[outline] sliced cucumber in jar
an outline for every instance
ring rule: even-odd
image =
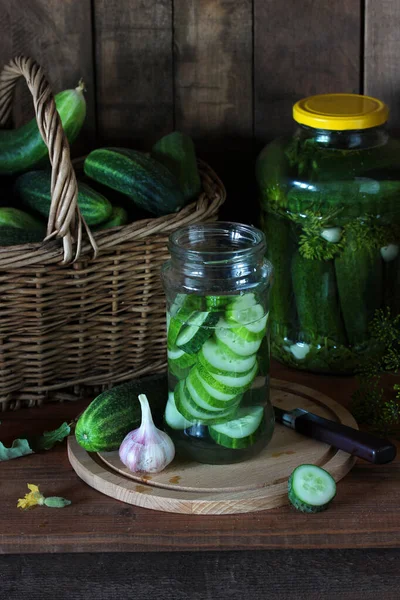
[[[233,331],[231,326],[225,319],[221,318],[218,322],[215,329],[215,336],[220,343],[222,348],[226,347],[240,357],[251,356],[257,352],[261,344],[262,339],[256,340],[247,340],[242,337]]]
[[[168,361],[173,364],[182,369],[184,369],[193,366],[197,361],[197,356],[187,353],[183,350],[176,347],[167,350]]]
[[[224,410],[213,411],[200,408],[193,400],[188,392],[184,381],[180,381],[177,385],[174,392],[174,397],[177,410],[188,420],[195,422],[198,422],[210,425],[220,423],[233,418],[237,411],[237,403]]]
[[[227,394],[243,393],[251,384],[255,377],[258,369],[257,362],[249,373],[242,375],[242,377],[231,377],[227,375],[212,374],[199,364],[196,368],[196,370],[199,376],[204,381],[215,391]]]
[[[245,448],[255,443],[262,435],[265,430],[265,425],[264,408],[260,406],[241,407],[237,413],[235,419],[216,425],[209,426],[209,434],[216,443],[227,448],[238,449]]]
[[[209,338],[203,345],[198,355],[198,360],[201,365],[211,373],[226,375],[233,377],[241,377],[252,370],[256,361],[256,356],[254,355],[247,357],[241,357],[232,353],[232,352],[227,353],[213,338]]]
[[[325,470],[318,466],[314,465],[304,464],[296,468],[289,477],[288,484],[288,497],[291,504],[297,509],[303,512],[310,513],[315,513],[325,510],[336,495],[336,483],[332,476]]]
[[[191,400],[195,405],[203,410],[210,411],[216,413],[228,410],[235,405],[238,405],[241,399],[242,395],[238,394],[232,397],[228,400],[219,400],[215,398],[206,390],[195,371],[193,370],[186,379],[186,388]]]
[[[236,387],[230,392],[225,392],[216,389],[209,384],[199,372],[199,371],[196,365],[191,371],[186,381],[191,384],[196,393],[206,404],[220,408],[226,407],[230,403],[241,393]]]
[[[175,430],[183,430],[191,427],[193,423],[183,417],[181,413],[177,410],[174,397],[174,393],[170,392],[168,395],[168,399],[164,415],[164,419],[167,425],[171,428]]]
[[[232,296],[225,295],[227,296],[206,296],[205,298],[207,310],[212,311],[223,311],[225,308],[227,304],[232,298]]]
[[[200,349],[203,344],[213,333],[213,328],[219,318],[218,313],[203,311],[194,311],[189,317],[176,338],[176,345],[181,349],[190,354],[196,354]]]

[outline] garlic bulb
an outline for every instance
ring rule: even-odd
[[[399,246],[395,244],[388,244],[388,245],[381,248],[380,251],[382,257],[385,262],[389,262],[397,257],[399,253]]]
[[[337,243],[340,241],[342,234],[342,229],[339,227],[333,227],[329,228],[323,229],[320,235],[323,238],[327,241],[333,243]]]
[[[138,396],[141,405],[142,417],[141,426],[137,429],[132,431],[126,435],[119,449],[119,456],[122,463],[131,471],[136,472],[157,473],[163,470],[173,459],[175,455],[175,447],[170,437],[164,432],[156,428],[154,424],[149,404],[145,393]]]

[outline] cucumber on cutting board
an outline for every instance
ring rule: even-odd
[[[297,467],[290,476],[288,482],[288,497],[290,502],[296,509],[306,513],[316,513],[325,510],[336,495],[336,484],[334,479],[327,471],[316,465],[304,464]]]
[[[240,407],[235,419],[227,422],[215,425],[209,426],[209,434],[216,443],[227,448],[238,449],[247,447],[255,443],[260,437],[265,429],[264,408],[261,406]]]
[[[181,132],[175,131],[161,138],[153,147],[151,153],[152,157],[169,169],[178,181],[185,200],[185,204],[197,199],[201,191],[201,181],[198,169],[195,148],[192,139],[187,135]]]
[[[9,175],[23,172],[33,168],[48,156],[48,150],[39,131],[35,117],[30,122],[17,129],[0,130],[0,173]],[[77,88],[63,91],[55,96],[55,103],[66,135],[70,144],[76,139],[82,127],[86,113],[86,103],[83,92],[85,87],[82,81]]]
[[[50,210],[51,202],[51,172],[48,170],[34,170],[23,174],[18,177],[15,183],[15,195],[19,198],[23,205],[41,215],[47,219]],[[109,219],[112,213],[112,206],[108,199],[82,182],[78,182],[78,205],[82,215],[89,226],[101,224]]]
[[[124,148],[102,148],[92,151],[86,158],[84,164],[85,175],[112,189],[125,195],[136,206],[143,209],[156,216],[161,216],[176,212],[184,206],[184,196],[174,175],[163,165],[151,157],[135,150]]]
[[[127,433],[140,426],[141,421],[141,408],[138,395],[145,392],[150,404],[154,421],[163,414],[168,394],[168,385],[165,375],[156,375],[135,380],[117,386],[109,390],[104,391],[93,400],[79,418],[75,430],[75,435],[78,442],[84,449],[90,452],[108,451],[117,450]]]

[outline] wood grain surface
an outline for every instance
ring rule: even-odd
[[[338,92],[359,92],[360,76],[360,61],[361,3],[356,0],[324,0],[317,2],[313,0],[287,0],[278,7],[276,0],[254,0],[254,86],[255,130],[256,138],[262,141],[291,131],[293,127],[292,114],[292,104],[300,98],[319,93]]]
[[[272,508],[287,505],[287,480],[293,470],[300,464],[316,464],[327,470],[337,481],[343,478],[354,465],[355,459],[346,453],[301,435],[277,423],[271,442],[259,455],[245,462],[229,465],[209,465],[176,459],[160,474],[144,475],[131,473],[120,461],[118,451],[106,453],[89,454],[79,446],[72,435],[68,441],[68,457],[75,471],[88,485],[109,496],[127,503],[154,510],[186,514],[235,514]],[[273,379],[271,383],[271,397],[273,404],[287,410],[301,408],[351,427],[357,427],[355,420],[345,408],[325,395],[300,385]]]
[[[400,580],[400,550],[297,550],[283,549],[278,551],[204,552],[113,554],[105,554],[0,556],[0,586],[4,599],[15,600],[26,598],[37,600],[118,600],[125,597],[141,600],[316,600],[398,600]]]
[[[172,5],[170,0],[96,0],[94,7],[94,18],[97,92],[97,113],[99,142],[105,142],[142,149],[149,149],[154,141],[173,129],[172,40]]]
[[[377,3],[373,0],[366,0],[365,7],[364,78],[364,92],[370,95],[377,96],[386,102],[390,108],[390,116],[389,121],[391,128],[396,130],[398,135],[400,129],[400,82],[397,64],[400,51],[400,38],[398,31],[400,20],[400,2],[396,0],[381,0]]]
[[[80,481],[69,464],[65,444],[60,444],[51,451],[2,463],[0,471],[0,487],[2,495],[2,510],[0,514],[0,554],[72,552],[100,552],[214,550],[229,550],[361,548],[400,548],[400,459],[391,464],[379,466],[359,461],[348,475],[339,483],[337,496],[329,511],[314,515],[303,515],[288,506],[255,513],[211,516],[183,515],[155,512],[121,503],[99,493]],[[64,420],[68,421],[77,416],[89,400],[35,409],[27,409],[1,415],[1,440],[6,443],[28,431],[32,433],[54,428]],[[355,384],[353,378],[320,376],[289,370],[275,363],[273,367],[273,376],[299,383],[322,391],[345,405]],[[45,495],[62,495],[72,500],[72,505],[62,510],[39,508],[23,513],[16,509],[17,500],[27,492],[26,483],[37,483]]]

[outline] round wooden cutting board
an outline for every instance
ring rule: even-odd
[[[325,468],[337,481],[346,475],[355,463],[355,458],[326,444],[307,438],[284,426],[276,424],[272,440],[266,449],[259,455],[245,462],[229,465],[209,465],[175,459],[162,473],[147,475],[131,472],[119,461],[118,452],[102,453],[88,453],[78,445],[74,436],[70,436],[68,443],[68,452],[70,463],[80,478],[98,491],[127,503],[161,511],[198,514],[223,514],[247,512],[277,507],[287,503],[287,479],[294,468],[300,464],[311,463]],[[271,396],[273,404],[285,409],[302,408],[319,415],[355,428],[357,424],[348,410],[327,396],[309,388],[297,384],[271,379]]]

